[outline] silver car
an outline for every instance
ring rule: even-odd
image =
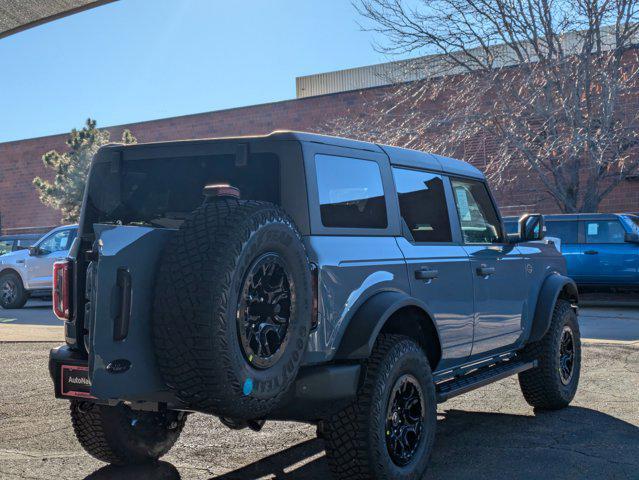
[[[54,229],[46,234],[27,250],[19,250],[0,256],[0,306],[6,309],[22,308],[30,296],[50,296],[52,287],[52,275],[53,265],[55,261],[66,258],[72,243],[77,234],[77,225],[68,225]]]

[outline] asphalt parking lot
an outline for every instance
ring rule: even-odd
[[[427,478],[482,479],[639,479],[639,342],[604,340],[587,341],[583,349],[584,363],[579,391],[572,407],[556,412],[535,412],[523,400],[515,378],[510,378],[440,405],[436,445]],[[75,440],[68,414],[68,402],[54,399],[47,369],[47,353],[53,343],[4,342],[0,344],[0,450],[0,479],[146,479],[243,480],[263,478],[287,480],[329,478],[322,441],[315,439],[315,427],[288,422],[268,423],[261,433],[228,430],[214,418],[198,414],[191,415],[181,438],[164,460],[155,466],[129,469],[108,467],[86,455]],[[600,323],[619,314],[596,312]]]
[[[19,309],[0,309],[0,325],[32,324],[37,325],[60,325],[60,321],[53,314],[50,300],[29,299],[23,308]]]

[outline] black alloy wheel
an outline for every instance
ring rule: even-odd
[[[237,315],[238,333],[243,352],[249,363],[256,368],[264,369],[272,366],[278,361],[286,347],[289,339],[288,333],[291,310],[291,303],[294,298],[294,287],[287,273],[285,261],[280,255],[271,252],[264,254],[255,260],[247,272],[241,292]]]
[[[398,379],[391,393],[386,418],[386,443],[390,457],[397,466],[404,466],[410,463],[421,442],[425,408],[423,393],[420,385],[416,378],[407,374]]]
[[[563,329],[560,341],[559,356],[559,365],[561,382],[565,385],[569,384],[573,376],[575,356],[575,345],[574,336],[570,326],[566,325]]]
[[[14,303],[17,297],[18,293],[18,287],[15,281],[12,277],[7,276],[3,280],[0,286],[0,298],[3,305],[8,305]]]

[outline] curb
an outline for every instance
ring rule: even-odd
[[[64,342],[65,338],[64,331],[64,326],[37,325],[9,324],[0,324],[0,343],[41,343]]]

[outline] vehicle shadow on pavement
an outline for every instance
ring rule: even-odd
[[[573,406],[557,411],[535,411],[534,416],[506,414],[487,412],[473,412],[450,409],[440,415],[435,447],[426,478],[449,478],[475,480],[500,478],[545,480],[571,478],[632,478],[639,467],[639,427],[604,413],[586,408]]]
[[[597,411],[579,407],[570,407],[563,410],[553,412],[537,411],[533,416],[483,412],[472,412],[452,409],[440,412],[436,443],[426,478],[449,478],[475,480],[500,478],[545,480],[565,478],[625,478],[634,475],[639,467],[639,427]],[[209,480],[251,480],[259,478],[270,478],[280,480],[305,480],[330,477],[324,453],[324,444],[321,440],[311,439],[230,472],[213,477]],[[165,461],[151,466],[130,468],[103,467],[85,480],[130,479],[146,479],[177,480],[181,478],[175,467]]]
[[[177,469],[170,463],[162,461],[146,465],[128,466],[120,466],[110,465],[103,467],[86,477],[85,480],[180,480],[181,477]]]

